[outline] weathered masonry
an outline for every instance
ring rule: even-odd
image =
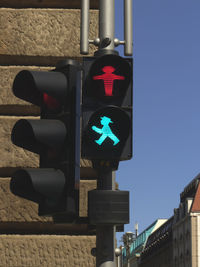
[[[0,253],[1,257],[0,266],[20,267],[27,266],[37,267],[42,266],[80,266],[84,267],[95,266],[95,259],[91,254],[91,250],[95,245],[96,237],[92,229],[86,224],[74,225],[54,224],[51,217],[38,217],[37,205],[30,201],[17,197],[10,193],[9,185],[11,174],[19,167],[38,167],[39,162],[36,154],[24,150],[12,144],[10,138],[11,129],[16,121],[24,117],[39,117],[40,111],[35,107],[14,97],[12,93],[12,82],[17,73],[22,69],[33,70],[48,70],[55,66],[56,62],[67,57],[81,60],[80,55],[80,0],[28,0],[0,0],[0,153],[1,157],[0,164]],[[95,174],[89,161],[81,161],[80,212],[80,216],[87,217],[87,192],[96,187]],[[90,23],[90,39],[94,39],[98,34],[98,0],[91,0]],[[89,55],[94,55],[92,48]]]

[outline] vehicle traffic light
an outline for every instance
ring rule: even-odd
[[[97,58],[84,58],[83,63],[83,68],[84,72],[83,79],[82,104],[82,158],[93,160],[101,160],[114,161],[127,160],[132,157],[132,58],[123,58],[117,55],[112,54],[108,54]]]
[[[12,131],[11,137],[13,144],[40,155],[40,168],[33,169],[29,168],[20,169],[12,175],[10,186],[12,192],[16,195],[33,201],[39,204],[39,215],[63,215],[70,220],[74,220],[78,213],[78,191],[80,175],[80,91],[81,93],[80,82],[81,77],[79,63],[74,60],[67,60],[58,63],[57,67],[52,71],[30,71],[24,70],[18,73],[14,80],[13,87],[13,92],[15,96],[38,106],[41,108],[41,119],[36,120],[26,119],[22,119],[16,122]]]

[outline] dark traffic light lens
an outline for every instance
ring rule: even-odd
[[[47,95],[49,94],[44,93],[43,96],[43,102],[46,109],[47,107],[47,109],[56,111],[61,108],[61,106],[60,102],[51,96]]]

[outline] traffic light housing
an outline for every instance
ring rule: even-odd
[[[129,160],[132,156],[132,76],[132,58],[123,58],[117,55],[108,54],[100,57],[86,58],[83,59],[83,71],[82,108],[82,146],[81,150],[82,158],[89,159],[95,161],[108,162],[117,162],[123,160]]]
[[[66,60],[59,63],[53,71],[29,71],[25,70],[18,73],[14,80],[13,87],[13,92],[15,96],[38,106],[41,108],[41,119],[36,120],[28,119],[22,119],[16,122],[13,128],[11,136],[12,142],[16,145],[32,152],[39,154],[40,158],[40,168],[33,169],[29,168],[20,169],[13,174],[11,179],[10,188],[14,194],[35,202],[39,204],[39,215],[50,215],[63,217],[67,220],[72,221],[76,219],[78,215],[78,201],[79,191],[78,193],[80,174],[80,94],[81,90],[80,85],[81,76],[79,62],[72,60]]]

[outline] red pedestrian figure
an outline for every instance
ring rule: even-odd
[[[113,84],[114,80],[123,80],[126,78],[123,76],[117,75],[113,73],[115,70],[115,68],[111,66],[106,66],[102,68],[102,70],[104,73],[105,74],[94,76],[93,79],[96,80],[102,80],[104,81],[105,95],[108,96],[113,96]]]

